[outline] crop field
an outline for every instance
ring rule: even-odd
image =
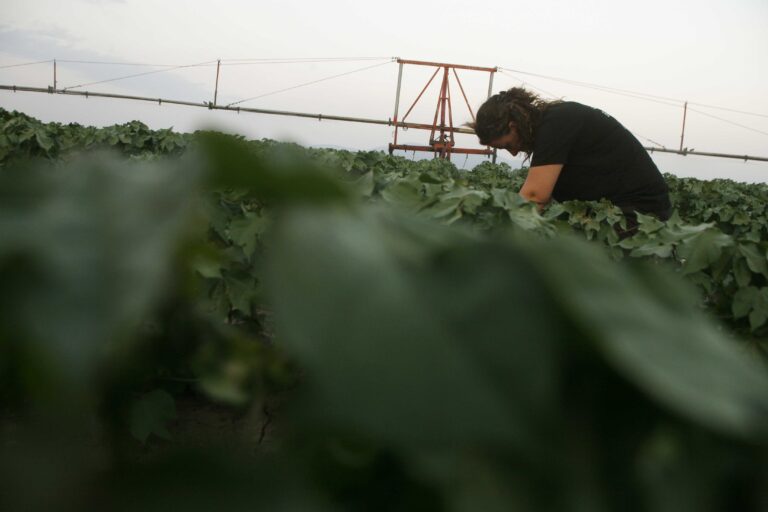
[[[554,203],[541,212],[517,195],[527,172],[485,162],[468,172],[442,160],[414,161],[381,153],[312,149],[268,140],[254,141],[214,132],[152,131],[140,122],[104,128],[48,123],[0,109],[0,510],[166,510],[671,511],[768,511],[768,185],[666,176],[675,212],[667,223],[638,214],[637,230],[629,230],[621,211],[607,202]]]

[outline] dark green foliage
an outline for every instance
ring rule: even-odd
[[[190,136],[176,133],[169,129],[153,131],[139,121],[99,129],[76,124],[44,123],[18,112],[9,112],[0,108],[0,164],[32,158],[41,158],[53,160],[70,158],[84,151],[109,148],[128,156],[180,155],[188,144]]]
[[[354,510],[707,511],[768,509],[768,374],[760,356],[768,322],[768,249],[758,202],[761,187],[668,178],[679,210],[668,223],[640,215],[638,233],[621,241],[616,231],[625,221],[620,211],[608,203],[556,203],[541,214],[516,194],[526,172],[484,163],[469,173],[440,160],[414,162],[380,153],[320,150],[206,133],[189,136],[150,131],[138,123],[103,129],[43,124],[20,114],[0,111],[0,452],[0,500],[8,510]],[[231,412],[223,424],[185,440],[184,434],[213,405]],[[737,209],[741,193],[748,222],[713,206],[718,200]],[[266,416],[256,429],[236,430],[255,414]],[[93,154],[91,147],[112,147],[112,155]]]
[[[665,178],[670,186],[672,200],[682,219],[688,222],[713,222],[724,232],[741,241],[761,242],[768,238],[768,185],[762,183],[750,184],[736,183],[730,180],[720,179],[705,181],[692,178],[678,178],[667,174]]]

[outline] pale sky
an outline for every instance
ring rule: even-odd
[[[679,147],[684,100],[692,103],[687,117],[685,146],[702,151],[768,156],[768,0],[650,0],[635,2],[598,0],[478,1],[392,1],[372,3],[333,0],[306,2],[291,0],[200,2],[196,1],[1,0],[3,16],[0,22],[0,85],[52,86],[52,63],[10,68],[1,66],[51,59],[182,65],[222,59],[218,104],[225,104],[378,64],[382,65],[337,78],[244,102],[240,106],[381,119],[393,117],[398,64],[385,61],[390,57],[507,68],[494,78],[494,92],[524,83],[549,96],[585,103],[603,109],[618,119],[647,146],[655,142],[670,148]],[[0,107],[19,110],[45,121],[72,122],[102,126],[137,119],[154,128],[172,127],[183,132],[213,126],[254,138],[268,138],[359,149],[383,148],[393,139],[391,127],[224,112],[123,101],[0,91]],[[180,69],[76,89],[203,102],[213,100],[216,65]],[[653,154],[662,171],[703,178],[728,177],[742,181],[768,181],[768,164],[700,157]],[[160,68],[58,62],[57,75],[59,89]],[[405,66],[401,98],[400,117],[427,83],[430,69]],[[488,74],[464,71],[459,73],[474,111],[487,95]],[[234,59],[319,59],[381,56],[382,60],[225,65]],[[437,98],[435,82],[407,120],[431,123]],[[666,98],[654,102],[536,76],[543,75]],[[458,125],[471,119],[453,82],[454,123]],[[400,142],[426,145],[429,133],[411,129],[400,136]],[[474,137],[459,137],[459,144],[478,148]]]

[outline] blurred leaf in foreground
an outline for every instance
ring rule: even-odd
[[[176,165],[139,164],[126,162],[103,155],[56,168],[50,166],[7,168],[0,173],[0,341],[0,352],[27,353],[38,369],[35,375],[17,375],[18,384],[32,393],[55,394],[65,393],[68,385],[85,386],[93,376],[100,358],[114,345],[130,337],[167,285],[172,263],[199,181],[199,172]]]
[[[470,459],[488,465],[510,494],[501,503],[522,503],[525,510],[610,510],[630,499],[641,509],[645,478],[638,470],[641,446],[653,446],[659,428],[675,424],[672,445],[695,433],[690,450],[701,454],[696,467],[687,463],[688,448],[680,447],[666,464],[685,469],[676,477],[696,483],[680,489],[677,497],[685,503],[724,503],[730,492],[721,457],[736,465],[746,450],[720,451],[725,439],[748,439],[760,447],[755,458],[763,461],[768,421],[768,379],[763,368],[723,337],[694,307],[694,296],[672,275],[647,266],[634,269],[613,262],[597,247],[567,237],[543,242],[524,233],[509,239],[488,239],[374,208],[348,212],[313,210],[297,211],[282,220],[272,241],[268,284],[277,314],[279,340],[295,355],[307,373],[303,401],[294,404],[296,426],[305,436],[323,432],[390,450],[423,479],[442,485],[452,500],[473,501],[458,495],[460,481],[477,501],[492,500],[476,475],[462,470]],[[645,462],[654,466],[664,461],[650,448]],[[555,497],[544,489],[562,489]]]

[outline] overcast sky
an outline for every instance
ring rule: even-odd
[[[386,60],[392,57],[506,68],[494,78],[494,92],[523,83],[547,96],[578,101],[604,109],[618,119],[646,145],[679,146],[684,100],[693,103],[687,117],[685,147],[705,151],[768,156],[768,0],[648,0],[636,2],[598,0],[478,1],[392,1],[371,3],[336,0],[314,2],[289,0],[200,2],[196,0],[176,1],[3,0],[0,26],[0,84],[45,87],[53,83],[52,64],[6,68],[2,66],[49,59],[183,65],[223,59],[218,104],[226,104],[265,94],[240,106],[383,119],[393,116],[398,65]],[[123,101],[0,91],[0,106],[25,112],[43,120],[106,125],[139,119],[153,128],[173,127],[184,132],[211,125],[254,138],[293,140],[308,145],[329,145],[362,149],[381,148],[392,140],[391,127],[224,112]],[[72,89],[211,102],[217,67],[209,64]],[[750,181],[768,181],[768,164],[689,156],[653,155],[661,170],[684,176],[725,177]],[[164,68],[66,63],[57,64],[59,89]],[[430,69],[405,66],[400,117],[427,83]],[[488,73],[459,72],[474,111],[487,95]],[[313,59],[338,57],[381,57],[377,60],[234,65],[229,59]],[[436,82],[407,120],[431,123],[438,95]],[[572,83],[583,82],[655,96],[655,102]],[[453,82],[454,124],[471,120]],[[426,145],[429,133],[409,129],[399,141]],[[273,94],[268,93],[370,66],[381,65],[318,83]],[[460,144],[477,147],[474,137],[462,137]],[[563,78],[570,83],[536,75]]]

